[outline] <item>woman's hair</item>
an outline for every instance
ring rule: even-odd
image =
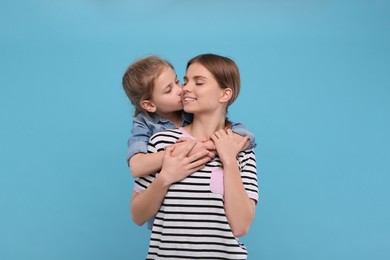
[[[187,64],[187,70],[190,65],[194,63],[198,63],[204,66],[214,77],[219,85],[222,89],[229,88],[232,90],[232,98],[228,101],[227,108],[236,100],[240,91],[240,77],[238,68],[235,62],[229,58],[221,56],[214,54],[201,54],[191,59]]]
[[[122,79],[122,84],[125,91],[130,101],[135,108],[135,116],[140,113],[145,111],[141,105],[141,101],[153,98],[152,97],[152,93],[155,86],[155,81],[168,66],[174,69],[172,65],[168,62],[164,60],[157,56],[149,56],[136,61],[128,67]]]

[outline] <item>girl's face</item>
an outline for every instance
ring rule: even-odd
[[[199,63],[192,63],[188,68],[186,74],[184,78],[183,97],[183,106],[185,111],[191,113],[214,112],[218,107],[222,106],[220,100],[223,95],[223,89],[219,85],[212,74],[202,65]]]
[[[155,107],[156,113],[162,116],[167,113],[175,112],[183,109],[182,101],[181,97],[182,91],[182,84],[178,81],[177,76],[171,67],[167,67],[156,80],[152,95],[152,99],[151,100]]]

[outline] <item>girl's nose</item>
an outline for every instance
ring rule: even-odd
[[[183,90],[182,86],[180,83],[179,86],[176,87],[176,91],[177,95],[181,95]]]

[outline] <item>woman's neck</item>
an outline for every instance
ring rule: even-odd
[[[225,121],[226,113],[224,112],[222,113],[215,114],[209,115],[194,115],[193,123],[189,125],[184,128],[190,135],[198,139],[203,139],[208,140],[216,131],[225,127]]]

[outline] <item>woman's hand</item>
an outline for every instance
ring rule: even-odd
[[[185,178],[192,173],[204,167],[207,162],[211,159],[208,155],[209,154],[208,150],[204,149],[192,155],[189,155],[190,153],[196,145],[196,141],[186,141],[184,147],[176,148],[176,146],[170,146],[166,148],[163,160],[162,168],[158,178],[162,179],[166,185],[170,185],[181,180]],[[176,149],[180,149],[180,152],[176,154],[173,153]]]

